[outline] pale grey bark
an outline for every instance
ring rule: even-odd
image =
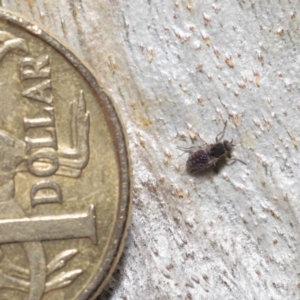
[[[100,84],[116,105],[127,132],[132,162],[134,182],[132,220],[124,253],[117,269],[100,299],[133,299],[300,299],[299,219],[300,215],[299,197],[300,189],[299,152],[297,146],[299,138],[299,69],[300,21],[298,1],[211,1],[178,0],[110,1],[3,0],[1,5],[25,16],[53,33],[87,61],[97,75]],[[210,171],[199,177],[191,177],[185,173],[186,154],[178,158],[181,153],[176,147],[202,143],[198,135],[208,142],[214,142],[215,136],[223,129],[223,120],[228,120],[226,138],[233,139],[236,145],[234,155],[247,162],[247,166],[239,163],[224,167],[217,175]]]

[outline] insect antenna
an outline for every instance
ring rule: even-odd
[[[222,131],[216,136],[216,142],[218,143],[224,136],[227,125],[227,119],[224,123],[224,127]]]

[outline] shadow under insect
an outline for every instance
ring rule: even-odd
[[[182,149],[190,154],[186,164],[186,168],[187,172],[191,175],[207,175],[213,168],[216,174],[227,164],[231,164],[237,161],[247,164],[245,162],[235,157],[231,157],[231,152],[234,146],[233,141],[224,140],[223,142],[220,142],[224,135],[227,124],[227,120],[224,125],[224,129],[216,137],[216,144],[206,144],[201,147],[194,147]]]

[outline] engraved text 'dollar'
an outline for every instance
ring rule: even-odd
[[[25,99],[29,105],[37,105],[41,113],[39,117],[25,116],[23,120],[24,126],[24,142],[4,130],[0,130],[0,244],[13,243],[21,243],[26,254],[29,266],[29,270],[16,265],[8,259],[0,248],[0,288],[12,289],[27,292],[27,300],[40,300],[44,294],[58,288],[62,288],[72,283],[83,272],[82,268],[65,272],[60,270],[79,252],[75,249],[68,249],[59,253],[47,263],[42,241],[81,238],[89,238],[95,245],[97,241],[95,207],[91,204],[87,212],[37,217],[27,217],[21,206],[14,199],[15,177],[18,172],[28,172],[40,181],[32,185],[29,197],[32,208],[53,203],[61,206],[63,202],[63,188],[53,179],[53,175],[79,178],[89,159],[89,113],[86,109],[86,105],[83,91],[78,91],[78,98],[70,102],[70,112],[71,144],[69,148],[60,147],[57,132],[55,116],[55,100],[52,94],[51,67],[51,56],[47,54],[36,57],[30,56],[30,49],[25,40],[5,31],[0,31],[0,66],[4,59],[8,59],[8,53],[22,57],[19,63],[19,76],[22,84],[26,83],[26,87],[21,91],[20,98]]]

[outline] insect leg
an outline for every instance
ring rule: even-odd
[[[208,143],[199,135],[198,135],[200,139],[204,144],[204,145],[208,145]]]
[[[230,165],[236,162],[237,161],[238,161],[246,165],[247,165],[245,162],[235,157],[231,157],[231,158],[226,157],[226,164],[229,165]],[[228,163],[228,161],[233,161],[230,163]]]
[[[216,136],[216,142],[218,143],[220,140],[221,139],[223,138],[226,128],[227,124],[227,119],[224,123],[224,127],[222,131]]]

